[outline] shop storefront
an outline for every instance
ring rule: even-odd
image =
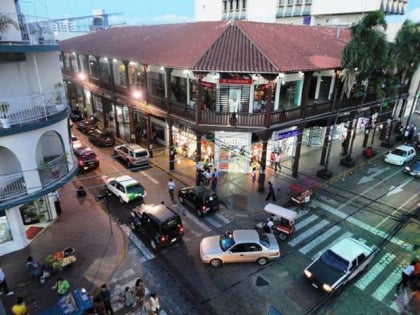
[[[194,132],[188,127],[180,124],[179,127],[173,126],[173,132],[174,144],[178,153],[185,157],[190,159],[195,160],[196,152],[197,148],[196,141],[196,136]]]
[[[220,171],[232,173],[248,173],[250,169],[250,165],[251,157],[250,153],[252,135],[251,133],[229,132],[215,132],[214,163],[218,170]]]
[[[37,200],[32,201],[24,204],[19,207],[20,214],[21,214],[24,225],[29,225],[37,223],[45,223],[51,221],[52,217],[51,211],[46,198],[42,197]]]

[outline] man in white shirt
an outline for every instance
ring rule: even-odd
[[[5,275],[1,267],[0,268],[0,294],[2,294],[11,295],[15,293],[11,291],[9,291],[6,280]]]
[[[174,181],[170,177],[168,184],[168,189],[170,197],[173,202],[174,199],[174,192],[175,186],[176,186]]]

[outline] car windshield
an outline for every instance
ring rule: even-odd
[[[327,250],[324,254],[321,255],[320,259],[322,262],[330,267],[335,270],[343,273],[347,271],[348,263],[346,260],[340,257],[332,251],[331,250]]]
[[[259,236],[260,244],[261,244],[266,247],[268,248],[270,246],[270,242],[268,236],[264,233],[260,233],[259,231]]]
[[[403,150],[399,149],[396,149],[392,151],[392,154],[400,156],[406,156],[407,154],[407,152]]]
[[[162,228],[163,232],[167,232],[171,231],[180,224],[178,217],[174,219],[170,220],[163,223]]]
[[[127,189],[127,193],[130,194],[142,193],[144,189],[142,185],[138,184],[136,184],[134,185],[128,186]]]
[[[87,152],[83,152],[82,157],[85,160],[95,160],[96,158],[96,154],[93,152],[89,151]]]
[[[220,246],[223,251],[225,251],[232,247],[235,243],[233,236],[233,232],[232,231],[228,231],[220,236],[220,241],[219,239]]]
[[[137,152],[134,154],[136,158],[144,157],[147,156],[147,152],[146,150],[142,150],[144,151]]]

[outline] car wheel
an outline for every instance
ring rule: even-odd
[[[279,233],[279,239],[283,241],[285,241],[288,237],[288,235],[284,233]]]
[[[219,259],[212,259],[210,262],[210,264],[214,267],[220,267],[222,265],[222,261]]]
[[[185,201],[183,197],[181,196],[178,197],[180,203],[183,204],[185,203]]]
[[[261,257],[257,259],[257,263],[261,266],[263,266],[267,264],[268,263],[268,259],[265,257]]]
[[[199,210],[201,209],[197,209],[196,212],[197,216],[199,217],[203,217],[203,213]]]
[[[127,160],[126,163],[127,163],[127,167],[130,168],[131,168],[131,164],[129,160]]]
[[[124,204],[124,199],[123,201],[122,197],[119,197],[119,200],[121,204]]]
[[[157,243],[153,240],[150,241],[150,246],[155,250],[158,248]]]

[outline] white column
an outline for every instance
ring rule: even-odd
[[[317,81],[315,93],[315,97],[314,97],[316,101],[319,97],[320,86],[321,84],[322,78],[321,74],[318,74],[317,77]]]

